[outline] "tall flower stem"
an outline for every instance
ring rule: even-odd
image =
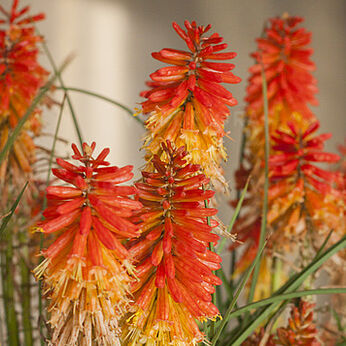
[[[30,282],[31,274],[30,269],[27,262],[29,258],[28,237],[27,231],[25,230],[19,233],[19,237],[20,245],[22,250],[21,255],[19,262],[20,266],[21,283],[22,309],[22,320],[24,339],[24,344],[27,346],[33,346],[33,338],[32,331],[33,333],[31,318],[31,301]]]
[[[258,249],[262,248],[265,241],[266,234],[267,220],[268,199],[269,177],[269,167],[268,163],[269,159],[269,152],[270,148],[269,137],[268,111],[267,86],[266,78],[264,72],[264,68],[262,65],[262,86],[263,94],[264,116],[265,145],[265,172],[264,191],[263,202],[262,215],[260,236]],[[253,275],[250,288],[248,299],[248,303],[251,303],[253,301],[259,273],[261,260],[259,260],[256,264]],[[262,254],[258,251],[256,255],[256,260]]]
[[[15,288],[13,268],[13,237],[12,230],[7,230],[5,237],[5,251],[1,254],[2,260],[2,268],[1,268],[3,291],[3,300],[4,304],[5,316],[6,323],[8,336],[7,344],[10,346],[15,346],[20,345],[19,338],[19,330],[14,301],[14,294]]]

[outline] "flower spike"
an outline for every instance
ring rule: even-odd
[[[40,87],[45,83],[48,73],[39,63],[38,58],[39,51],[38,44],[44,39],[35,34],[35,28],[33,23],[44,18],[42,13],[32,16],[28,15],[29,7],[18,9],[18,0],[14,0],[10,11],[7,11],[0,5],[0,151],[1,151],[19,120],[25,113],[36,95]],[[33,165],[36,161],[35,146],[32,138],[39,134],[41,127],[40,110],[36,109],[32,114],[16,140],[8,157],[0,167],[0,184],[4,183],[6,179],[11,178],[14,184],[22,186],[33,169]]]
[[[177,23],[173,23],[173,28],[186,43],[189,51],[185,51],[166,48],[151,54],[155,59],[171,65],[160,69],[150,75],[152,81],[147,83],[150,89],[140,94],[148,100],[142,103],[142,112],[149,115],[146,125],[149,132],[145,145],[147,149],[149,158],[157,153],[162,159],[165,155],[160,145],[161,141],[168,139],[178,147],[184,145],[189,153],[189,162],[200,164],[206,175],[212,178],[213,182],[217,180],[226,185],[220,166],[222,159],[226,159],[226,155],[223,145],[222,139],[225,134],[224,123],[230,112],[227,106],[233,106],[237,104],[236,100],[228,90],[219,83],[240,83],[240,78],[234,75],[231,71],[235,66],[229,63],[208,61],[213,60],[220,61],[234,58],[237,54],[233,52],[223,53],[218,53],[228,47],[217,33],[205,37],[211,26],[197,26],[195,22],[185,21],[185,31]]]
[[[220,279],[211,272],[220,268],[221,257],[207,249],[210,243],[217,243],[219,236],[210,232],[218,225],[214,219],[208,225],[207,218],[216,214],[218,210],[204,207],[204,200],[210,199],[214,195],[214,191],[202,189],[210,180],[199,172],[200,166],[187,163],[185,147],[176,148],[168,141],[160,146],[167,156],[167,162],[162,161],[156,154],[153,158],[154,172],[142,172],[143,180],[136,184],[139,200],[144,207],[138,216],[143,220],[141,237],[130,242],[129,252],[133,257],[137,266],[138,281],[131,286],[134,297],[134,314],[128,318],[124,333],[126,345],[135,345],[139,342],[160,346],[167,345],[194,345],[204,340],[204,335],[200,332],[195,320],[216,319],[219,315],[218,309],[211,303],[211,295],[215,290],[214,285],[221,284]]]
[[[279,107],[284,109],[300,113],[305,117],[314,117],[307,104],[318,105],[314,95],[318,92],[316,79],[312,76],[311,72],[315,70],[315,64],[310,60],[313,50],[307,46],[311,43],[311,33],[304,28],[298,28],[299,24],[304,20],[300,17],[290,17],[284,14],[283,16],[270,19],[268,27],[265,29],[264,36],[257,39],[258,48],[256,52],[251,55],[256,59],[256,64],[250,68],[251,77],[249,79],[249,83],[246,100],[248,104],[247,113],[253,118],[261,117],[263,113],[263,105],[262,82],[261,70],[263,65],[268,86],[268,92],[269,112],[272,113]]]
[[[127,197],[135,194],[135,187],[117,185],[133,178],[132,166],[119,167],[111,166],[105,161],[110,149],[105,149],[94,159],[93,154],[96,144],[88,145],[84,142],[82,154],[73,144],[74,159],[80,161],[83,165],[77,166],[59,158],[56,163],[61,167],[53,170],[54,175],[61,180],[67,182],[70,186],[48,186],[47,191],[48,206],[43,213],[46,219],[37,225],[44,234],[57,233],[57,238],[42,254],[46,259],[34,270],[36,277],[43,279],[46,297],[51,301],[49,309],[51,315],[50,322],[53,328],[52,345],[89,345],[93,342],[99,345],[118,345],[118,321],[128,304],[127,296],[132,268],[129,253],[121,242],[124,238],[139,237],[139,227],[129,220],[134,211],[142,207],[141,203]]]

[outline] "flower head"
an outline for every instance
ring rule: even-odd
[[[269,110],[271,114],[276,110],[280,109],[284,109],[286,113],[297,112],[303,115],[303,117],[314,117],[308,107],[308,104],[314,105],[318,104],[313,94],[317,93],[316,79],[310,73],[315,70],[315,65],[310,59],[313,50],[307,46],[311,43],[311,33],[307,32],[305,28],[299,28],[299,24],[304,20],[300,17],[292,17],[284,15],[280,18],[278,17],[270,19],[268,27],[264,31],[264,36],[257,39],[258,49],[252,55],[256,60],[256,64],[250,68],[251,75],[249,79],[249,83],[246,100],[248,104],[247,111],[250,117],[258,118],[263,116],[263,105],[262,82],[261,70],[263,65],[268,87],[268,96]]]
[[[34,22],[44,19],[44,14],[23,17],[29,10],[28,6],[20,10],[18,8],[18,1],[14,0],[11,11],[7,12],[0,5],[0,12],[6,17],[0,21],[0,121],[8,117],[11,128],[15,127],[19,118],[23,115],[31,103],[38,90],[43,84],[48,74],[41,66],[37,60],[39,51],[37,44],[42,41],[42,37],[36,35],[35,32]]]
[[[39,90],[46,80],[48,73],[38,62],[38,43],[42,41],[42,37],[35,35],[34,22],[44,19],[44,13],[32,16],[28,15],[29,7],[18,9],[18,1],[14,0],[11,9],[7,12],[0,4],[0,15],[5,19],[0,19],[0,150],[2,150],[8,138],[20,119],[25,113]],[[40,110],[36,109],[32,114],[22,130],[7,158],[0,168],[0,183],[4,183],[7,178],[13,179],[13,185],[22,186],[28,175],[32,171],[32,167],[36,160],[35,146],[32,138],[40,133],[41,123],[39,118]]]
[[[131,287],[134,297],[134,314],[128,319],[124,334],[128,345],[137,345],[137,342],[160,346],[167,345],[195,345],[205,339],[195,320],[215,319],[219,314],[218,309],[211,303],[211,295],[215,290],[214,286],[222,283],[212,272],[220,267],[221,258],[208,249],[208,244],[216,242],[219,237],[210,231],[218,224],[213,220],[207,223],[207,218],[216,214],[217,210],[204,207],[204,200],[211,198],[215,192],[200,188],[208,183],[209,179],[199,173],[200,167],[194,164],[187,164],[184,146],[175,150],[171,142],[162,143],[162,150],[166,153],[167,161],[162,161],[156,154],[153,158],[154,172],[142,172],[143,180],[136,184],[139,200],[144,207],[139,216],[143,220],[141,237],[131,242],[129,250],[137,265],[138,282]]]
[[[42,253],[45,259],[35,270],[36,277],[43,278],[46,296],[51,300],[49,309],[51,316],[50,322],[53,328],[52,343],[62,345],[75,345],[78,340],[81,345],[89,345],[94,338],[97,345],[118,344],[117,333],[117,322],[128,303],[127,293],[130,280],[129,273],[132,269],[128,252],[122,243],[122,239],[137,237],[139,233],[138,227],[129,220],[134,210],[141,209],[141,203],[127,197],[136,193],[134,187],[117,185],[128,181],[133,177],[132,166],[118,167],[103,167],[110,165],[105,159],[110,149],[105,149],[94,159],[93,154],[95,143],[90,146],[84,143],[82,153],[73,145],[74,159],[82,162],[81,166],[74,165],[62,159],[56,159],[61,168],[52,170],[55,176],[71,185],[68,186],[48,186],[47,191],[48,206],[43,215],[47,218],[37,226],[46,235],[57,233],[57,239]]]
[[[152,54],[153,58],[171,65],[160,69],[150,75],[152,82],[148,82],[150,89],[140,94],[148,99],[142,105],[142,113],[151,115],[145,124],[149,132],[146,143],[149,158],[152,154],[165,155],[159,143],[163,140],[170,140],[178,146],[184,145],[189,153],[189,162],[200,164],[206,175],[225,183],[224,179],[220,170],[220,161],[227,158],[223,145],[222,139],[225,134],[224,123],[230,112],[227,106],[234,106],[237,102],[230,92],[219,83],[240,83],[240,78],[234,75],[231,71],[235,66],[229,63],[208,61],[213,60],[220,61],[235,58],[236,52],[219,53],[227,47],[227,43],[222,43],[223,39],[216,33],[209,36],[205,36],[212,26],[197,26],[195,22],[185,21],[186,32],[177,23],[173,23],[173,27],[178,34],[185,42],[190,51],[185,51],[166,48]]]

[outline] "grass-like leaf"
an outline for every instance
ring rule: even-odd
[[[44,39],[42,42],[42,46],[45,53],[52,67],[54,72],[57,76],[58,79],[61,86],[61,87],[65,88],[65,85],[60,73],[59,72],[53,56],[50,51],[47,44],[46,43]],[[75,111],[74,110],[71,100],[67,92],[66,96],[67,100],[67,101],[71,114],[75,129],[78,137],[79,143],[82,149],[83,140],[80,128]],[[41,35],[35,23],[33,23],[38,34]]]
[[[72,91],[84,94],[95,97],[110,103],[126,111],[131,117],[142,125],[144,125],[144,121],[137,116],[134,116],[133,111],[128,107],[119,102],[114,100],[110,98],[94,92],[92,91],[87,90],[79,88],[71,87],[60,87],[57,89],[61,89],[67,91]]]
[[[234,318],[241,315],[245,312],[268,305],[272,303],[279,302],[305,296],[317,295],[340,294],[346,294],[346,287],[341,287],[339,288],[323,288],[307,290],[299,291],[277,295],[248,304],[239,308],[235,310],[230,314],[230,318]]]
[[[333,255],[342,249],[346,248],[346,237],[343,237],[342,239],[328,249],[322,254],[317,258],[316,258],[298,274],[293,276],[287,283],[274,293],[271,298],[277,297],[281,294],[292,293],[298,288],[299,288],[306,278],[314,272],[326,261]],[[275,301],[268,306],[267,306],[259,311],[261,312],[253,314],[254,318],[248,323],[240,329],[238,333],[232,341],[232,346],[236,346],[240,345],[268,316],[279,306],[282,300],[279,301]]]
[[[217,330],[211,342],[211,345],[214,346],[218,340],[220,336],[222,331],[228,322],[230,317],[230,315],[236,303],[239,296],[243,290],[246,284],[249,279],[252,272],[254,268],[260,259],[259,255],[250,266],[247,270],[246,274],[244,276],[240,282],[235,294],[226,312],[224,317]],[[265,241],[259,252],[261,256],[264,249],[266,243]]]
[[[241,193],[240,197],[233,215],[231,220],[227,228],[227,233],[231,233],[232,229],[237,218],[240,212],[242,204],[246,194],[248,188],[249,182],[251,177],[249,177],[244,188]],[[220,254],[222,251],[226,243],[227,239],[225,236],[220,242],[220,243],[217,249],[217,253]]]
[[[26,182],[24,186],[13,204],[8,214],[2,219],[2,223],[0,229],[0,236],[1,238],[5,230],[7,225],[12,217],[21,199],[28,184],[28,182]]]

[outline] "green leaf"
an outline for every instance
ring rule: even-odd
[[[246,184],[243,190],[242,191],[240,198],[238,202],[235,210],[231,220],[227,228],[227,233],[231,233],[232,229],[237,218],[240,212],[242,204],[246,194],[248,187],[250,179],[250,177],[248,177]],[[225,236],[220,242],[220,244],[217,249],[217,254],[220,254],[222,251],[224,247],[227,240],[227,239]]]
[[[28,182],[26,182],[20,193],[13,204],[11,208],[9,213],[3,218],[2,223],[0,229],[0,237],[1,237],[6,227],[13,215],[21,199],[26,188],[28,184]]]
[[[256,308],[259,308],[267,305],[271,303],[279,302],[305,296],[316,295],[339,294],[346,294],[346,287],[341,287],[339,288],[324,288],[314,289],[282,294],[274,296],[261,300],[255,302],[241,307],[235,310],[230,314],[230,318],[234,318],[240,315],[245,312],[248,312]]]
[[[280,294],[291,293],[299,287],[306,279],[310,275],[320,267],[326,261],[333,255],[342,249],[346,247],[346,237],[343,238],[324,252],[320,257],[316,258],[307,266],[299,273],[295,275],[284,285],[278,290],[274,292],[273,297]],[[257,313],[253,314],[254,319],[252,320],[240,329],[234,340],[232,340],[232,346],[237,346],[241,344],[277,307],[281,301],[277,302],[274,302]]]
[[[220,336],[222,331],[228,322],[230,317],[230,315],[236,303],[238,298],[245,286],[253,270],[260,258],[259,255],[250,266],[242,279],[230,304],[223,319],[218,328],[211,342],[211,345],[214,346],[218,340]],[[266,242],[265,241],[260,250],[259,252],[261,255],[265,247]]]
[[[133,111],[128,107],[122,104],[121,103],[110,98],[94,92],[87,90],[79,88],[69,87],[60,87],[57,89],[61,89],[67,91],[72,91],[77,92],[95,97],[110,103],[119,107],[127,112],[131,117],[142,125],[144,125],[144,121],[139,118],[138,116],[134,116]]]
[[[61,87],[65,88],[65,85],[61,76],[61,72],[58,72],[57,66],[51,53],[45,41],[43,39],[42,44],[43,48],[52,67],[54,72],[57,76],[58,79],[61,86]],[[76,114],[73,107],[72,102],[68,94],[66,94],[68,104],[71,114],[74,125],[78,138],[80,146],[82,149],[83,141],[83,140],[79,124],[77,118]],[[41,35],[36,25],[33,23],[38,34]]]

